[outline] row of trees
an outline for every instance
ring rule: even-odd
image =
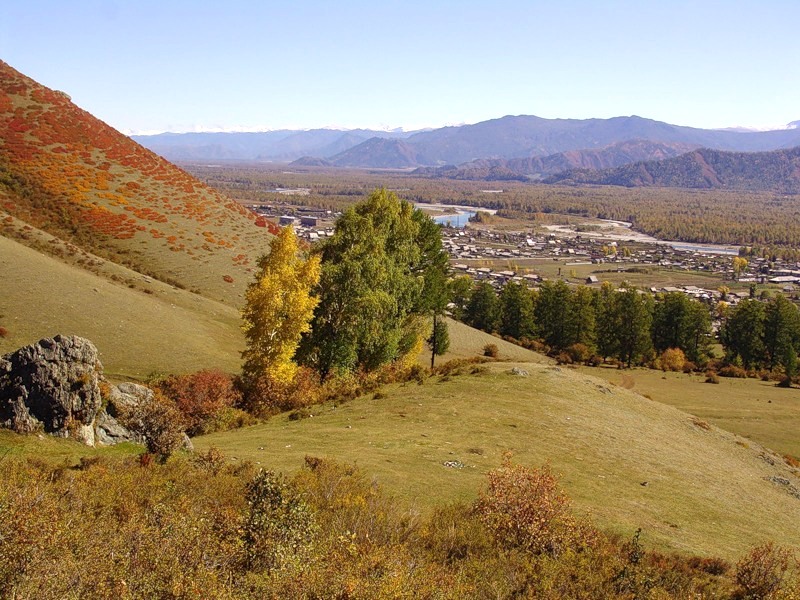
[[[727,361],[735,365],[740,365],[746,369],[774,369],[778,366],[782,366],[788,383],[797,373],[797,354],[800,349],[800,312],[797,307],[783,295],[777,295],[765,303],[754,299],[744,300],[730,310],[720,331],[720,339],[725,348]]]
[[[680,349],[687,359],[701,367],[708,361],[713,341],[710,306],[678,292],[653,296],[630,287],[615,289],[607,283],[598,290],[585,286],[571,287],[562,281],[549,281],[533,292],[521,284],[509,282],[497,293],[488,282],[480,282],[470,287],[469,278],[460,278],[453,283],[456,316],[471,326],[518,340],[536,340],[557,354],[568,350],[579,361],[593,355],[616,359],[627,365],[646,362],[654,355],[670,349]],[[750,371],[782,369],[788,383],[797,373],[800,344],[800,309],[783,295],[778,294],[766,300],[748,299],[731,308],[723,303],[720,308],[721,323],[719,338],[725,351],[724,363]]]
[[[671,293],[654,297],[629,286],[618,290],[606,283],[599,290],[585,286],[571,287],[562,281],[547,281],[537,290],[532,291],[522,284],[509,281],[498,294],[488,282],[478,282],[467,297],[461,296],[461,305],[456,305],[456,311],[466,323],[480,329],[521,340],[536,339],[556,353],[577,349],[582,361],[592,355],[616,358],[628,366],[646,360],[655,351],[659,353],[671,348],[681,349],[688,359],[697,363],[707,361],[711,339],[711,317],[707,306],[680,293]]]

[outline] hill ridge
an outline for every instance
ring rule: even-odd
[[[800,147],[763,152],[729,152],[702,148],[671,158],[658,161],[641,161],[617,168],[597,170],[575,169],[545,178],[544,183],[580,185],[584,184],[603,185],[614,185],[628,187],[673,187],[703,189],[717,189],[751,191],[769,191],[791,194],[800,194]]]
[[[267,246],[271,224],[114,129],[72,103],[66,94],[48,89],[0,61],[0,195],[6,212],[101,256],[125,264],[141,272],[237,305],[256,259]]]

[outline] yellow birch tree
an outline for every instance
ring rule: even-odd
[[[320,277],[320,257],[314,256],[304,259],[300,256],[297,236],[292,227],[286,227],[272,240],[269,254],[260,258],[258,263],[259,271],[254,282],[250,284],[245,295],[245,304],[242,310],[243,328],[247,343],[246,349],[242,354],[243,361],[242,374],[246,384],[253,382],[262,376],[267,376],[277,382],[288,383],[294,379],[298,367],[292,360],[302,334],[310,330],[310,322],[319,299],[310,294]]]

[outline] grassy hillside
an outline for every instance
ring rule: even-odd
[[[100,256],[151,276],[237,306],[256,258],[266,250],[272,225],[199,181],[72,104],[67,95],[42,86],[0,61],[0,209]]]
[[[552,366],[522,363],[530,377],[509,374],[514,363],[493,363],[485,373],[430,379],[423,385],[409,384],[388,389],[383,398],[364,397],[344,405],[319,407],[312,418],[292,422],[282,415],[263,425],[195,439],[195,446],[202,450],[215,445],[234,460],[251,460],[270,468],[293,470],[301,466],[304,455],[319,455],[356,463],[393,492],[424,507],[451,500],[474,498],[486,471],[498,465],[504,452],[512,450],[517,461],[528,466],[550,462],[579,508],[593,515],[600,525],[628,534],[642,526],[645,539],[656,546],[683,551],[735,557],[752,544],[767,539],[800,547],[800,532],[786,525],[800,519],[800,500],[789,493],[800,489],[800,481],[779,458],[758,446],[707,424],[692,416],[593,377]]]
[[[503,360],[510,360],[523,362],[550,363],[549,359],[542,355],[503,340],[455,320],[447,318],[447,322],[450,346],[446,355],[436,357],[436,365],[440,365],[452,359],[469,358],[482,355],[484,347],[488,344],[495,344],[498,349],[498,357]],[[430,366],[430,350],[426,348],[422,352],[419,358],[420,364]]]
[[[217,366],[229,371],[237,371],[239,367],[239,351],[245,346],[240,332],[238,311],[229,306],[157,281],[108,263],[98,266],[101,274],[93,273],[77,265],[71,265],[0,235],[0,281],[6,282],[0,298],[0,324],[8,330],[8,336],[0,339],[0,355],[44,337],[49,337],[59,333],[81,335],[93,341],[99,350],[107,375],[116,379],[142,379],[154,371],[182,372]],[[109,272],[120,281],[113,281],[102,275]],[[36,232],[32,230],[28,242],[32,241]],[[44,233],[38,240],[48,239]],[[96,258],[82,259],[102,262]]]
[[[581,372],[601,377],[613,383],[627,387],[654,400],[664,403],[695,415],[726,430],[751,439],[780,453],[800,457],[800,439],[797,434],[800,423],[800,394],[798,390],[777,387],[775,383],[752,379],[720,378],[720,385],[705,384],[705,375],[675,373],[644,369],[623,370],[582,368]]]

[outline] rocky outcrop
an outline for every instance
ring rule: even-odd
[[[158,409],[158,403],[152,390],[142,385],[126,382],[114,387],[104,380],[97,349],[89,340],[80,337],[59,335],[53,338],[47,338],[0,358],[0,424],[22,434],[41,431],[62,437],[72,437],[93,446],[97,443],[108,445],[129,441],[149,445],[147,435],[154,435],[152,427],[148,427],[148,416]],[[192,443],[183,432],[181,448],[192,450]]]
[[[98,415],[95,425],[97,439],[101,444],[109,445],[124,442],[146,443],[145,435],[137,430],[135,420],[131,418],[139,407],[153,400],[154,394],[151,389],[143,385],[131,383],[122,383],[116,386],[110,386],[106,409]]]
[[[0,358],[0,422],[18,432],[25,433],[40,430],[63,437],[74,437],[90,445],[95,443],[94,422],[103,404],[99,384],[102,377],[102,369],[96,347],[88,340],[79,337],[59,335],[53,338],[46,338]]]

